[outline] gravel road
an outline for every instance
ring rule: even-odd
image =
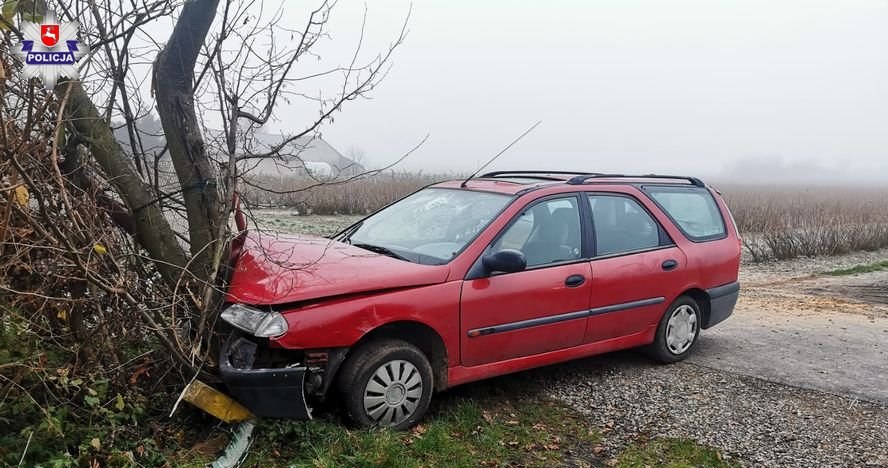
[[[561,367],[559,372],[552,372],[548,395],[564,402],[585,414],[604,431],[605,460],[618,454],[625,445],[639,437],[670,437],[691,438],[720,449],[747,466],[786,467],[831,467],[888,466],[888,408],[880,405],[769,382],[759,379],[683,363],[667,366],[656,365],[637,353],[625,352],[581,361]]]

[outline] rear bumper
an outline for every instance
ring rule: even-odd
[[[296,366],[281,368],[252,368],[257,345],[246,338],[234,336],[226,342],[221,351],[219,360],[221,377],[232,397],[256,415],[270,418],[311,419],[311,411],[307,404],[304,391],[306,367]]]
[[[738,281],[706,290],[710,298],[710,310],[702,328],[707,329],[727,319],[732,313],[739,296],[740,284]]]

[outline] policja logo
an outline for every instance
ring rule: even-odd
[[[23,39],[18,54],[25,62],[23,72],[27,78],[41,78],[47,89],[52,90],[60,77],[80,78],[74,63],[89,52],[89,47],[82,44],[76,38],[80,23],[74,22],[62,24],[57,22],[54,15],[50,13],[45,16],[41,24],[30,22],[22,22]]]

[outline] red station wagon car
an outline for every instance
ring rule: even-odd
[[[258,416],[310,419],[312,402],[337,396],[349,418],[359,426],[411,427],[422,419],[433,393],[472,381],[621,349],[643,347],[656,361],[681,361],[693,351],[701,329],[712,327],[732,314],[739,292],[740,238],[727,207],[718,192],[692,177],[520,171],[491,172],[466,181],[443,182],[426,187],[374,213],[331,238],[270,236],[243,231],[235,242],[227,301],[220,317],[234,328],[220,355],[221,374],[229,393]]]

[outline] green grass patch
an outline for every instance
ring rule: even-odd
[[[884,260],[878,262],[855,266],[850,268],[833,270],[825,273],[826,275],[835,276],[844,276],[888,270],[888,260]]]
[[[568,452],[595,442],[599,438],[582,417],[558,404],[539,397],[510,399],[488,397],[476,398],[443,396],[433,407],[425,422],[408,432],[395,432],[384,430],[352,430],[336,422],[314,421],[308,422],[264,421],[258,429],[258,436],[245,466],[340,467],[359,467],[372,466],[400,468],[437,466],[457,467],[498,466],[518,466],[541,467],[559,465]]]
[[[661,438],[634,445],[625,450],[618,458],[615,466],[619,468],[649,468],[653,467],[672,468],[698,467],[703,468],[737,468],[740,464],[727,459],[716,449],[699,444],[693,440],[683,439]]]

